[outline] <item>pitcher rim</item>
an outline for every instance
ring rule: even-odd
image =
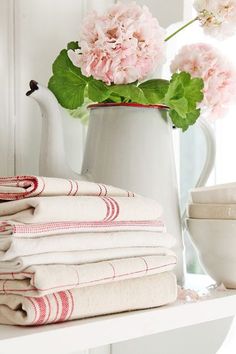
[[[169,109],[169,107],[165,105],[159,104],[152,104],[148,105],[135,103],[117,103],[109,102],[107,103],[100,103],[92,104],[88,105],[88,108],[91,109],[95,109],[103,107],[128,107],[145,108],[149,108],[156,109],[165,110]]]

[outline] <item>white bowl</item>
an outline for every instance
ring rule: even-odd
[[[187,219],[187,226],[192,241],[198,251],[200,261],[206,271],[218,284],[223,283],[227,288],[236,289],[236,220],[224,220],[202,219]]]

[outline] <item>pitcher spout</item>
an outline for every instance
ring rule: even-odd
[[[26,94],[26,95],[33,98],[38,104],[40,108],[42,117],[42,124],[41,143],[40,152],[39,171],[40,175],[51,177],[86,179],[75,173],[68,165],[66,159],[62,121],[61,108],[52,92],[48,88],[41,85],[33,79],[29,82],[30,89]]]

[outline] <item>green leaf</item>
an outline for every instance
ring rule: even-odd
[[[74,50],[75,50],[80,48],[78,42],[79,41],[74,41],[73,43],[73,41],[67,44],[67,50],[71,50],[69,49]]]
[[[190,74],[186,72],[182,72],[173,74],[170,83],[168,90],[165,95],[164,100],[165,104],[170,107],[170,116],[174,124],[178,127],[182,128],[184,132],[189,126],[195,123],[200,114],[200,110],[197,108],[197,104],[203,100],[203,94],[202,90],[204,85],[202,78],[191,78]]]
[[[73,78],[68,75],[60,76],[56,76],[54,75],[49,81],[48,87],[55,95],[58,100],[59,103],[65,108],[73,110],[79,107],[83,104],[84,100],[84,92],[86,85],[83,81],[79,80],[73,80]]]
[[[119,85],[113,85],[109,86],[109,90],[111,94],[117,94],[122,97],[135,103],[143,104],[147,104],[148,102],[144,95],[143,90],[138,87],[134,84],[121,84]]]
[[[153,79],[147,81],[143,83],[138,86],[143,92],[149,104],[155,104],[162,103],[163,100],[168,90],[169,85],[169,81],[165,80],[157,79]]]
[[[75,109],[79,107],[83,104],[84,100],[84,91],[88,82],[89,78],[85,77],[81,72],[80,68],[75,67],[69,58],[66,49],[63,49],[60,53],[53,64],[53,75],[49,81],[48,85],[49,89],[53,92],[56,97],[58,101],[64,108],[71,109]],[[69,42],[68,47],[73,46]]]
[[[107,85],[101,81],[100,81],[92,79],[88,81],[88,95],[89,99],[95,102],[102,102],[109,98],[110,94],[109,89]]]
[[[177,112],[177,111],[172,109],[172,110],[169,111],[169,115],[172,120],[172,121],[176,127],[181,128],[182,128],[183,132],[187,130],[189,127],[189,126],[194,124],[200,115],[200,109],[197,109],[191,112],[187,113],[185,118],[181,117]]]
[[[177,99],[172,99],[171,102],[171,106],[175,108],[175,110],[178,114],[179,115],[184,118],[186,117],[186,113],[188,110],[188,102],[186,98],[184,97]]]
[[[69,58],[66,49],[63,49],[58,56],[53,64],[53,74],[55,75],[62,76],[66,74],[67,73],[71,73],[71,75],[85,82],[86,83],[87,82],[89,78],[85,77],[81,72],[80,68],[77,67],[73,65],[73,64]]]
[[[193,110],[196,106],[196,102],[200,102],[203,100],[204,96],[202,91],[204,87],[204,84],[202,79],[198,78],[193,78],[185,88],[185,96],[188,102],[188,108],[189,110]]]

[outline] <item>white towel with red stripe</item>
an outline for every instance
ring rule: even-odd
[[[39,196],[116,196],[133,197],[134,193],[114,187],[92,182],[74,180],[58,178],[41,177],[33,176],[16,176],[12,177],[0,177],[0,200],[15,200]]]
[[[122,258],[143,256],[152,255],[158,255],[162,256],[175,255],[172,251],[166,248],[160,247],[127,247],[122,248],[117,248],[94,250],[82,251],[60,252],[50,252],[18,257],[14,258],[15,259],[0,262],[0,272],[18,272],[22,271],[28,267],[34,265],[64,264],[82,264]]]
[[[131,221],[135,223],[135,221],[145,221],[159,219],[162,213],[162,209],[156,201],[140,197],[128,198],[130,197],[96,197],[86,196],[80,197],[37,197],[0,203],[0,220],[5,221],[9,220],[24,223],[42,223],[67,221],[82,222],[108,222],[117,221],[122,222]]]
[[[88,286],[92,286],[104,283],[111,282],[145,276],[171,271],[176,266],[176,258],[174,255],[164,256],[158,256],[148,256],[129,258],[117,259],[108,261],[78,265],[51,265],[33,266],[26,268],[23,272],[0,273],[0,294],[17,294],[25,296],[29,296],[38,297],[60,291]]]
[[[41,325],[51,323],[62,322],[75,319],[79,319],[101,315],[117,313],[126,311],[151,308],[168,304],[174,302],[177,296],[177,288],[175,275],[170,272],[164,272],[164,273],[131,279],[80,288],[74,288],[69,290],[58,292],[40,297],[23,296],[14,294],[0,295],[0,323],[17,325],[30,326]]]

